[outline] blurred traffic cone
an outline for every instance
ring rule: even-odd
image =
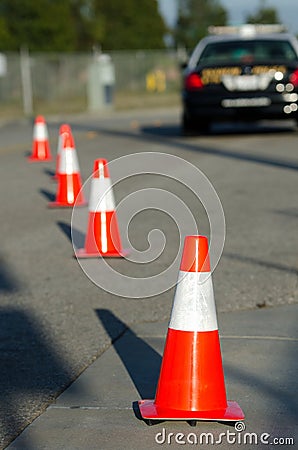
[[[53,179],[57,180],[58,178],[60,163],[61,152],[63,147],[63,140],[66,135],[67,134],[71,134],[71,127],[67,124],[62,124],[60,127],[59,132],[57,148],[56,161],[56,166],[55,173],[53,177]]]
[[[36,117],[33,129],[33,133],[32,154],[27,159],[32,162],[45,161],[51,161],[52,159],[49,142],[47,126],[45,120],[43,116],[40,115]]]
[[[121,241],[115,207],[115,203],[112,189],[107,160],[103,159],[96,159],[94,163],[93,177],[91,183],[91,187],[89,205],[89,210],[87,231],[85,241],[85,247],[76,251],[75,256],[79,258],[110,257],[124,257],[128,252],[122,249]]]
[[[234,421],[243,420],[244,415],[238,404],[233,401],[227,401],[221,355],[217,321],[210,269],[207,237],[202,236],[187,236],[185,240],[179,275],[163,357],[155,400],[139,400],[139,406],[142,417],[150,420],[170,419],[194,421],[201,420]]]
[[[83,194],[81,177],[79,167],[79,165],[72,135],[66,133],[63,139],[62,148],[60,155],[58,177],[58,181],[56,199],[55,201],[49,203],[48,207],[70,207],[87,205]]]

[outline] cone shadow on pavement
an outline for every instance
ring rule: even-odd
[[[83,246],[84,244],[85,238],[85,234],[76,229],[72,227],[67,223],[58,220],[57,224],[60,229],[71,242],[73,241],[75,245]]]
[[[43,172],[50,177],[52,177],[56,174],[55,173],[54,171],[47,168],[45,168]]]
[[[143,398],[154,396],[156,386],[161,363],[161,355],[142,339],[135,334],[131,329],[110,311],[106,309],[96,309],[96,313],[104,328],[110,337],[115,350],[119,356],[136,388],[140,396]],[[119,327],[125,330],[119,336]],[[137,411],[134,409],[137,416]]]
[[[0,308],[0,339],[1,345],[0,360],[1,364],[0,379],[1,396],[0,401],[0,448],[7,448],[4,446],[13,440],[53,399],[56,394],[66,388],[73,379],[71,368],[52,345],[43,328],[36,319],[26,312],[16,308]],[[36,448],[24,435],[22,449],[28,449]]]
[[[47,200],[52,201],[55,199],[55,194],[51,192],[44,189],[40,189],[39,191]]]
[[[2,256],[0,256],[0,294],[4,292],[15,292],[20,290],[21,288],[19,280],[16,279],[9,267]]]

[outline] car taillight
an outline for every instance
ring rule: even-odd
[[[297,69],[290,75],[289,79],[290,83],[291,83],[296,87],[298,87],[298,69]]]
[[[203,87],[203,83],[201,77],[196,73],[190,73],[185,79],[185,88],[189,90],[195,90],[200,89]]]

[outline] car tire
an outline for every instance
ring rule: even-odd
[[[210,125],[211,125],[209,121],[204,119],[201,119],[198,124],[197,127],[198,130],[200,134],[208,134],[210,130]]]
[[[181,125],[183,135],[189,135],[194,134],[194,133],[196,130],[196,124],[194,120],[186,115],[187,114],[183,113],[182,120],[182,127]]]
[[[206,134],[209,132],[210,128],[210,123],[208,120],[204,119],[198,119],[196,120],[188,116],[184,113],[182,117],[182,133],[185,135],[189,135]]]

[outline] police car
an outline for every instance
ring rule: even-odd
[[[185,132],[192,130],[207,131],[212,121],[229,120],[254,121],[264,119],[293,119],[298,123],[298,42],[295,37],[287,33],[283,25],[246,25],[241,26],[209,27],[209,35],[200,41],[194,50],[183,73],[182,103],[183,107],[182,127]]]

